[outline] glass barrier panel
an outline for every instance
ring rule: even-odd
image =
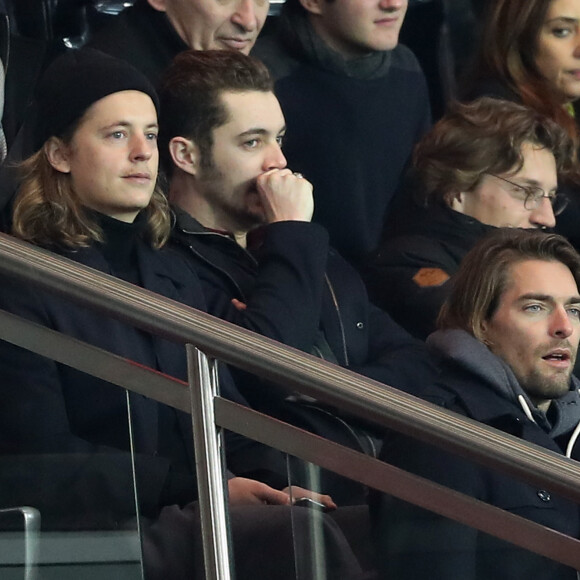
[[[333,473],[319,466],[288,455],[288,465],[290,480],[301,486],[293,489],[293,537],[296,560],[297,578],[304,580],[319,580],[372,578],[374,567],[374,554],[370,539],[370,524],[367,500],[368,489],[359,483]]]
[[[26,426],[31,431],[24,436],[21,427],[27,421],[21,420],[19,425],[4,423],[2,428],[5,453],[0,458],[0,577],[4,580],[66,580],[91,579],[142,580],[141,548],[136,513],[133,459],[129,449],[130,434],[125,390],[100,382],[99,398],[114,396],[120,413],[100,427],[100,433],[92,426],[78,421],[79,414],[69,413],[69,431],[56,435],[39,425],[36,433],[34,425]],[[13,393],[3,399],[4,411],[16,417],[22,401]],[[53,409],[28,407],[29,414],[37,418],[42,414],[55,416],[61,410],[55,405]],[[119,440],[126,440],[126,449],[116,449],[108,445],[112,431]],[[62,408],[69,412],[72,404],[81,405],[81,400],[64,397]],[[62,372],[77,374],[80,382],[89,380],[87,376],[68,368]],[[28,391],[28,404],[36,402]]]
[[[474,505],[447,498],[442,516],[337,475],[331,475],[323,468],[290,456],[286,457],[288,482],[298,486],[292,489],[291,523],[283,519],[284,509],[274,506],[260,506],[262,527],[246,538],[245,550],[239,548],[240,538],[233,537],[236,547],[236,570],[243,573],[240,577],[288,578],[309,579],[421,580],[426,577],[436,580],[507,580],[531,577],[544,580],[577,580],[576,564],[562,564],[536,552],[549,544],[560,545],[551,557],[575,558],[578,550],[571,540],[580,536],[580,513],[577,505],[548,489],[505,474],[400,434],[388,433],[384,445],[376,445],[379,458],[426,479],[462,492],[472,498],[501,509],[502,520],[495,524],[488,513],[473,519]],[[267,567],[272,563],[265,555],[262,561],[252,559],[247,548],[251,536],[266,555],[285,565],[287,574]],[[536,538],[521,548],[503,536],[511,531],[515,542]],[[435,492],[422,486],[418,502],[425,501]],[[561,533],[554,539],[544,536],[548,527]],[[456,523],[452,515],[462,515],[467,523]],[[253,506],[245,512],[246,523],[251,521]],[[336,509],[328,509],[328,494],[336,504]],[[542,526],[530,531],[528,520]],[[523,528],[520,520],[514,522],[514,515],[526,518]],[[408,492],[404,483],[398,485],[403,494]],[[282,524],[291,525],[291,533]],[[475,528],[482,524],[484,532]],[[324,495],[312,495],[311,490]]]
[[[154,420],[137,422],[136,405],[132,405],[134,455],[136,468],[136,487],[139,509],[139,524],[142,541],[144,573],[146,580],[205,579],[200,513],[195,465],[191,416],[168,406],[139,396],[140,402],[148,402],[155,414]],[[157,425],[152,439],[148,427]],[[152,445],[156,447],[155,455],[146,450]],[[145,432],[139,433],[136,427],[140,423]]]
[[[330,474],[316,466],[283,454],[260,444],[270,462],[271,471],[261,470],[260,478],[271,483],[272,487],[258,488],[257,494],[264,493],[260,500],[251,506],[243,500],[236,485],[244,486],[244,481],[229,480],[230,500],[229,512],[235,574],[237,580],[269,579],[274,580],[362,580],[364,572],[373,570],[373,556],[371,543],[368,508],[367,504],[345,505],[336,510],[332,494],[326,494],[325,486],[332,476],[334,489],[353,487],[359,492],[362,486]]]

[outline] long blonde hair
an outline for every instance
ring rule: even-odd
[[[94,242],[103,242],[103,234],[100,227],[82,205],[72,187],[70,175],[58,171],[51,165],[44,147],[20,164],[21,176],[21,184],[14,201],[12,231],[15,236],[40,246],[49,247],[61,247],[72,249],[89,246]],[[147,217],[147,234],[148,240],[154,248],[161,248],[168,240],[171,226],[170,214],[166,198],[157,185],[149,204],[145,210]]]

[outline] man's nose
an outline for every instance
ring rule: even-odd
[[[269,149],[264,161],[265,161],[264,166],[265,164],[264,171],[267,171],[273,169],[284,169],[287,165],[287,161],[282,151],[281,147],[278,143],[274,143]]]
[[[132,135],[130,143],[131,148],[130,151],[131,160],[146,160],[150,159],[154,151],[157,147],[156,141],[150,139],[144,135]]]
[[[395,11],[400,10],[404,7],[408,0],[379,0],[379,6],[382,10],[389,11]]]
[[[237,8],[232,17],[232,21],[239,26],[246,32],[251,32],[256,31],[259,25],[256,10],[255,0],[238,0]]]
[[[550,335],[556,338],[568,338],[573,332],[574,328],[568,312],[563,306],[557,306],[552,314],[550,321],[550,330],[549,328]]]
[[[530,221],[533,226],[552,228],[556,225],[556,219],[553,210],[551,202],[548,197],[543,197],[537,207],[530,212]]]
[[[578,59],[579,57],[580,59],[580,37],[576,36],[577,39],[573,54],[574,58]]]

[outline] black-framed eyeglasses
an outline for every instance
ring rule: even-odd
[[[535,186],[525,186],[514,182],[498,175],[489,173],[489,175],[498,179],[512,186],[513,189],[506,190],[509,194],[518,199],[523,200],[525,208],[530,211],[538,208],[543,198],[548,198],[552,206],[553,213],[556,216],[562,213],[568,204],[568,198],[563,194],[555,192],[545,192],[542,188]]]

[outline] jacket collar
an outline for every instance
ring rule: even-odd
[[[174,219],[174,223],[173,232],[178,231],[189,234],[206,233],[208,232],[193,216],[179,207],[172,205],[171,209]]]
[[[462,330],[446,330],[433,333],[428,339],[427,343],[431,351],[441,358],[443,372],[439,386],[443,389],[433,397],[448,406],[454,400],[459,400],[468,413],[470,417],[487,424],[494,424],[501,415],[512,415],[526,421],[530,419],[524,409],[527,406],[535,422],[553,437],[572,430],[580,420],[580,397],[579,393],[580,381],[572,374],[569,393],[553,402],[549,422],[547,415],[536,408],[518,382],[510,367],[473,336]]]
[[[188,286],[191,282],[191,272],[184,263],[180,268],[181,259],[166,259],[167,253],[172,251],[166,248],[155,250],[146,241],[138,240],[136,247],[136,254],[143,287],[172,299],[179,300],[179,289]],[[74,251],[58,252],[66,257],[86,266],[105,273],[112,274],[109,265],[103,253],[96,244],[87,248],[81,248]]]
[[[413,211],[413,220],[409,220],[401,230],[399,235],[421,235],[443,240],[464,247],[470,247],[485,235],[498,229],[498,228],[483,223],[472,217],[453,210],[443,203],[432,203],[426,206],[417,204]]]
[[[177,206],[172,206],[172,210],[174,219],[171,235],[172,240],[178,244],[183,245],[191,249],[215,244],[222,251],[226,248],[230,251],[250,256],[250,254],[247,250],[238,244],[233,235],[225,231],[214,230],[206,228],[191,215]],[[261,239],[258,229],[248,234],[248,243],[252,237]],[[207,244],[211,240],[212,244]]]

